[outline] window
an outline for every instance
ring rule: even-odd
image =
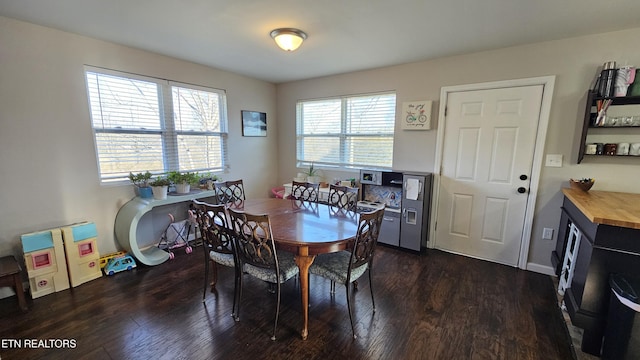
[[[170,171],[223,171],[227,168],[226,152],[227,130],[226,96],[224,91],[134,75],[87,67],[85,71],[90,109],[101,182],[106,183],[125,180],[130,172],[136,173],[149,171],[155,175]]]
[[[367,167],[372,168],[392,168],[396,98],[394,93],[380,94],[354,96],[317,100],[306,100],[297,102],[297,161],[299,166],[312,164],[328,167],[348,169]]]

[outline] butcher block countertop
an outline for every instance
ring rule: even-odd
[[[640,194],[603,191],[593,191],[585,192],[581,190],[570,188],[562,188],[563,194],[593,223],[637,229],[640,229]]]

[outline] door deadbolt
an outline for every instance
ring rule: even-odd
[[[519,176],[520,180],[527,180],[528,178],[528,176],[524,174],[523,174]]]

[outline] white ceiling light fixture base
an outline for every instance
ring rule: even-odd
[[[275,41],[278,46],[282,49],[286,51],[293,51],[297,49],[307,37],[306,33],[298,29],[292,28],[279,28],[271,31],[270,35]]]

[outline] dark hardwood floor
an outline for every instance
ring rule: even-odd
[[[378,246],[373,272],[376,310],[373,314],[367,277],[361,278],[354,296],[357,340],[352,339],[344,288],[338,285],[334,298],[329,293],[330,281],[311,275],[309,337],[306,341],[300,339],[301,314],[298,282],[292,280],[284,285],[277,341],[270,341],[276,297],[268,293],[266,284],[246,276],[240,322],[234,322],[231,316],[233,283],[232,269],[220,267],[218,293],[208,293],[206,303],[202,304],[203,262],[202,248],[196,248],[193,254],[178,253],[176,259],[154,267],[141,266],[131,271],[97,279],[77,287],[29,301],[30,311],[21,314],[15,296],[0,300],[0,356],[2,360],[21,359],[371,359],[572,359],[574,355],[566,327],[557,303],[552,279],[548,276],[433,250],[420,256],[395,249]],[[39,348],[24,348],[25,340],[43,340]],[[75,348],[57,349],[62,340],[74,340]],[[12,348],[11,340],[22,341],[21,348]]]

